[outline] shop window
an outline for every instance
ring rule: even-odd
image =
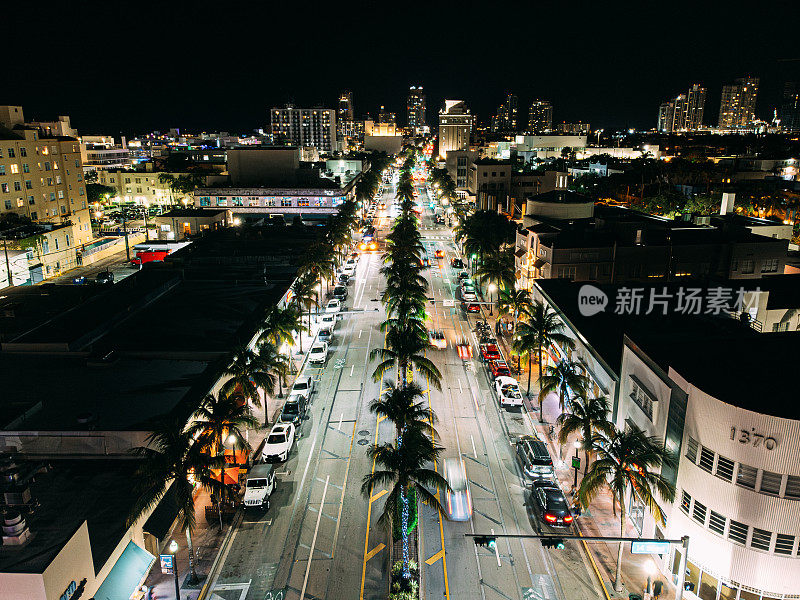
[[[743,545],[746,544],[749,526],[731,519],[729,523],[729,527],[728,538],[733,541]]]
[[[700,569],[688,560],[686,566],[686,575],[685,579],[686,589],[693,591],[698,590],[700,577]]]
[[[699,588],[698,595],[702,600],[716,600],[717,585],[718,583],[717,579],[708,573],[704,572],[702,575]]]
[[[680,509],[687,515],[689,515],[690,508],[691,502],[691,496],[684,490],[682,493]]]
[[[775,550],[774,550],[776,554],[791,555],[794,544],[795,538],[793,535],[781,534],[776,534]]]
[[[772,533],[763,529],[753,528],[753,530],[750,547],[760,550],[769,551]]]
[[[736,600],[738,588],[730,586],[724,583],[721,583],[720,588],[719,600]]]
[[[757,470],[756,468],[740,463],[739,465],[736,484],[750,489],[755,489]]]
[[[705,519],[707,511],[707,507],[703,504],[696,500],[695,500],[692,514],[692,518],[698,523],[702,526],[705,523]]]
[[[761,594],[745,591],[747,590],[742,589],[740,593],[740,600],[761,600],[760,595]]]
[[[760,487],[760,491],[763,493],[778,495],[780,491],[782,476],[781,474],[767,471],[762,471],[762,478]]]
[[[710,513],[708,528],[712,531],[720,535],[724,535],[726,519],[724,516],[712,510]]]
[[[724,480],[729,482],[733,479],[734,466],[734,462],[726,457],[719,455],[717,461],[717,465],[715,475]]]
[[[690,437],[688,441],[686,456],[692,463],[696,463],[697,459],[698,443],[697,441]]]
[[[708,472],[712,474],[714,462],[714,452],[706,447],[701,448],[699,464],[700,468]]]

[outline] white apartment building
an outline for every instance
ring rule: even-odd
[[[439,157],[445,160],[448,151],[457,150],[468,150],[471,131],[474,124],[474,118],[463,100],[445,100],[444,108],[439,113]]]
[[[314,146],[319,152],[328,154],[333,152],[336,148],[336,113],[335,109],[317,108],[296,108],[288,104],[285,108],[273,108],[270,112],[270,118],[272,133],[275,139],[283,138],[296,146]]]

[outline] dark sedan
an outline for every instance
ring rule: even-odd
[[[574,518],[570,511],[569,506],[562,492],[555,482],[546,480],[539,482],[535,482],[529,493],[530,503],[537,512],[540,531],[542,523],[551,527],[568,527],[573,524]]]

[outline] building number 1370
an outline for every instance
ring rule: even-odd
[[[738,429],[735,427],[731,427],[730,439],[739,441],[742,444],[751,444],[755,447],[763,446],[768,450],[773,450],[777,445],[777,440],[772,437],[766,437],[762,434],[756,433],[754,427],[749,431],[745,429]]]

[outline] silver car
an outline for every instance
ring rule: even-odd
[[[467,521],[471,518],[472,512],[472,505],[467,476],[465,466],[463,460],[456,458],[448,458],[443,461],[443,476],[447,481],[451,489],[446,491],[446,510],[448,519],[455,521]]]

